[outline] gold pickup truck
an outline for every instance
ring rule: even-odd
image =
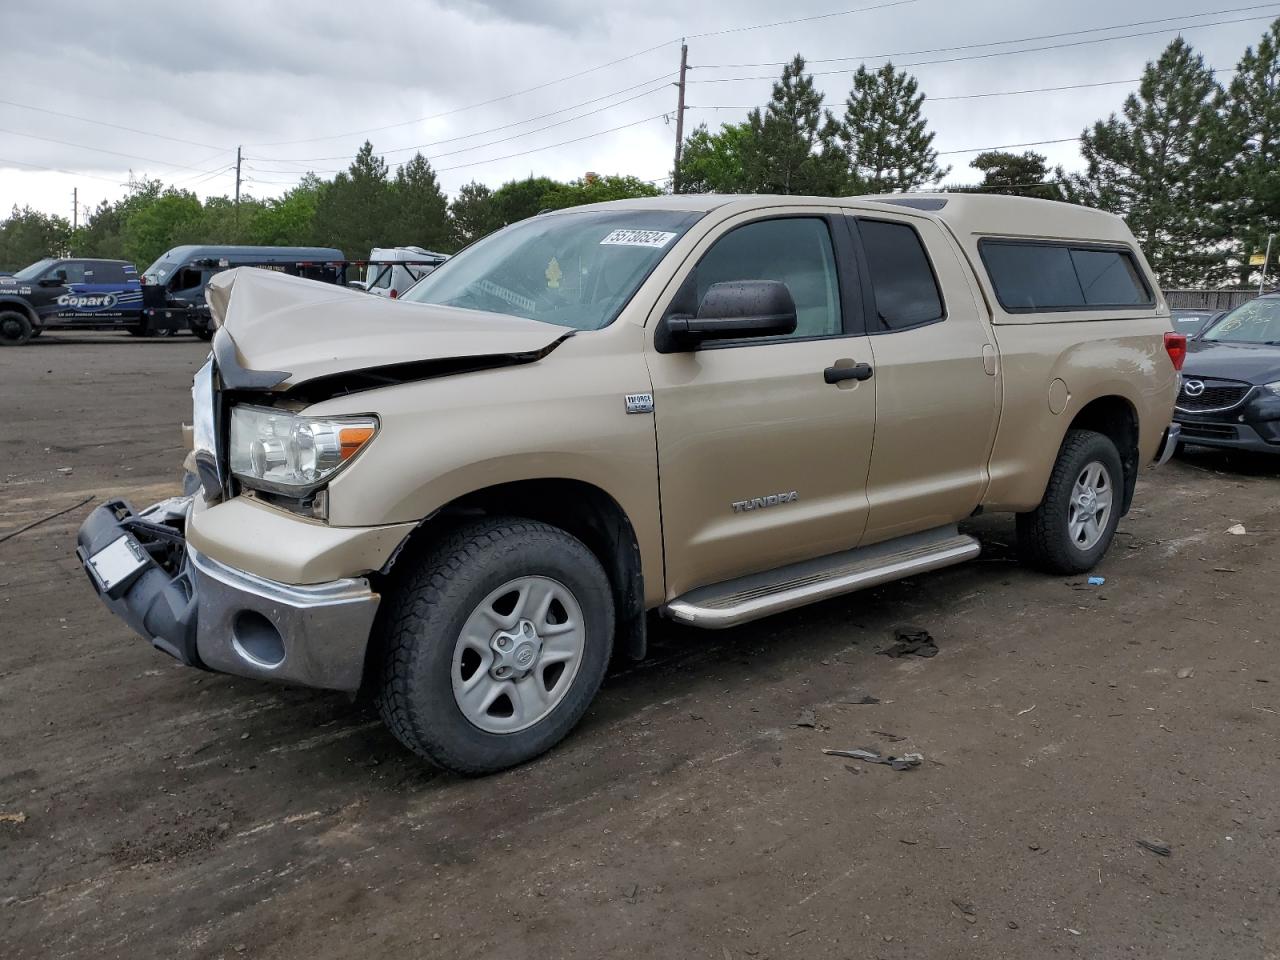
[[[602,204],[538,215],[478,241],[394,301],[246,268],[217,276],[207,294],[218,328],[210,360],[194,378],[189,494],[137,512],[121,499],[96,508],[79,531],[79,556],[104,603],[154,645],[196,668],[372,695],[392,732],[417,754],[464,774],[494,771],[532,758],[565,737],[590,705],[613,654],[642,658],[651,611],[695,627],[722,628],[975,557],[980,547],[956,523],[981,511],[1014,512],[1024,560],[1050,573],[1077,574],[1097,564],[1131,502],[1140,466],[1168,458],[1179,437],[1170,420],[1185,348],[1134,237],[1119,218],[1073,205],[993,195],[911,195],[857,198],[677,196]]]

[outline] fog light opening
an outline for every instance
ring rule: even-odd
[[[232,624],[232,641],[234,649],[245,659],[257,666],[270,669],[277,667],[284,661],[285,651],[282,637],[274,625],[264,616],[256,611],[242,610],[235,617]]]

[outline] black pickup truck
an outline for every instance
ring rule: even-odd
[[[47,329],[82,330],[123,329],[139,334],[145,333],[143,288],[135,266],[125,261],[81,258],[45,258],[9,276],[0,276],[0,346],[21,345]]]

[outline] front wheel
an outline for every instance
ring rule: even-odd
[[[1018,550],[1025,563],[1050,573],[1077,574],[1090,570],[1100,561],[1110,544],[1119,521],[1123,492],[1123,469],[1115,444],[1105,435],[1089,430],[1070,430],[1064,440],[1040,506],[1033,511],[1017,515]]]
[[[559,742],[581,719],[603,680],[612,648],[614,611],[609,581],[599,561],[580,541],[554,526],[520,519],[489,519],[459,528],[432,548],[390,593],[380,635],[381,674],[375,694],[380,715],[395,736],[412,751],[445,768],[468,775],[493,772],[527,761]]]
[[[33,337],[33,327],[28,317],[22,313],[13,310],[0,312],[0,346],[15,346],[25,344]]]

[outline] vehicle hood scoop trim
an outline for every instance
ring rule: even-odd
[[[218,331],[213,348],[224,386],[231,390],[274,391],[311,402],[342,394],[430,378],[537,361],[574,333],[553,324],[500,314],[385,299],[357,291],[254,268],[238,268],[215,275],[205,293]]]

